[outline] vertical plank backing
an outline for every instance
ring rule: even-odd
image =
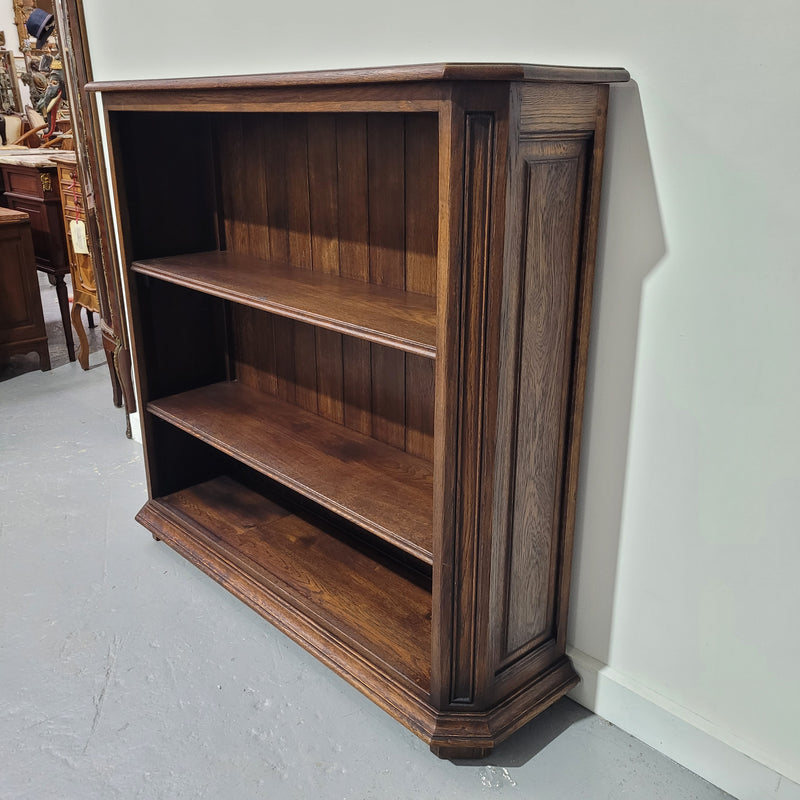
[[[410,453],[429,460],[433,460],[434,401],[435,379],[435,361],[410,354],[406,354],[406,438],[405,449]]]
[[[315,328],[305,323],[293,322],[294,330],[294,340],[295,402],[301,407],[314,413],[318,411],[316,341]]]
[[[372,407],[371,346],[369,342],[351,337],[343,337],[343,379],[344,425],[366,435],[372,435]]]
[[[273,395],[277,395],[277,372],[275,360],[275,350],[274,317],[240,305],[232,304],[230,308],[235,371],[235,377],[244,384]]]
[[[245,194],[247,206],[248,245],[248,255],[267,260],[270,255],[267,176],[269,167],[267,150],[268,141],[265,135],[265,118],[257,115],[253,116],[247,115],[244,120],[243,128],[245,141],[249,150],[252,154],[252,160],[249,166],[249,173],[241,190]]]
[[[341,114],[336,117],[336,137],[339,205],[338,216],[340,271],[342,276],[368,282],[370,273],[369,262],[369,206],[367,156],[367,118],[365,114]]]
[[[343,336],[339,333],[317,328],[316,333],[316,362],[317,374],[316,378],[318,397],[318,412],[321,416],[338,423],[344,423],[343,355]]]
[[[408,291],[435,296],[436,285],[438,222],[438,120],[435,114],[417,114],[406,116],[405,132],[405,284]]]
[[[405,448],[405,353],[373,343],[371,347],[372,367],[372,437],[401,449]]]
[[[221,200],[224,236],[228,249],[238,252],[249,252],[248,205],[249,198],[247,190],[249,177],[243,160],[230,157],[245,147],[245,134],[242,116],[233,113],[224,125],[218,125],[218,148],[220,160]]]
[[[219,124],[218,138],[220,191],[224,230],[228,249],[345,277],[435,296],[438,241],[438,115],[371,113],[308,114],[232,114]],[[284,319],[235,309],[232,313],[235,370],[239,380],[365,434],[428,459],[433,455],[434,362]],[[242,151],[252,154],[249,159],[240,159]]]
[[[276,372],[277,397],[282,400],[293,403],[296,399],[295,374],[295,343],[294,339],[295,323],[291,320],[276,316],[273,323]]]
[[[404,119],[402,115],[384,114],[369,114],[368,119],[369,220],[370,270],[370,282],[405,289],[404,177],[405,172],[404,155]]]
[[[285,120],[286,147],[285,168],[287,176],[291,176],[291,180],[287,179],[289,260],[297,268],[311,269],[312,264],[308,170],[308,132],[307,115],[287,114]]]
[[[314,270],[330,274],[339,274],[338,190],[337,177],[337,146],[335,117],[331,114],[320,114],[315,116],[313,124],[308,126],[308,174],[312,263]]]
[[[264,138],[269,241],[269,252],[270,258],[281,261],[289,261],[289,216],[286,165],[286,139],[284,129],[284,114],[265,115],[262,124],[262,130]]]

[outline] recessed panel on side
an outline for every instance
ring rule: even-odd
[[[496,544],[493,562],[495,655],[498,673],[555,637],[558,562],[563,535],[563,489],[574,354],[574,332],[580,264],[586,140],[521,142],[516,186],[522,217],[517,228],[518,244],[515,261],[507,265],[505,293],[506,325],[502,338],[498,436],[498,483],[503,486],[495,516]]]

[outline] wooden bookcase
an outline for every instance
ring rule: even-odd
[[[136,519],[415,732],[443,757],[480,757],[570,689],[578,679],[564,651],[582,406],[609,81],[628,80],[625,70],[503,65],[439,64],[315,73],[90,84],[102,96],[110,139],[150,495]]]

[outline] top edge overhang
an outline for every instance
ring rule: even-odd
[[[482,81],[582,83],[602,83],[625,82],[631,78],[624,68],[604,68],[491,63],[433,63],[407,66],[389,66],[369,68],[208,77],[110,81],[96,81],[86,85],[87,91],[100,92],[192,90],[318,86],[342,86],[371,83]]]

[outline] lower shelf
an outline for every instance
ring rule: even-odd
[[[370,674],[380,674],[381,680],[396,685],[399,693],[426,703],[430,690],[431,638],[431,602],[430,579],[353,539],[314,517],[296,514],[224,475],[164,497],[151,500],[142,509],[136,519],[285,632],[354,683],[370,682]]]
[[[147,502],[137,516],[139,522],[251,607],[430,745],[432,751],[441,757],[454,759],[486,757],[493,747],[566,693],[578,680],[568,658],[559,657],[516,691],[481,710],[469,707],[436,709],[431,699],[432,623],[431,579],[316,518],[295,513],[229,477],[222,476]]]

